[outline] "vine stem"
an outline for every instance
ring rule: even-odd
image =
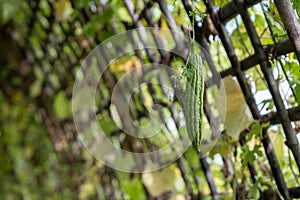
[[[193,15],[192,22],[192,39],[194,42],[195,38],[195,27],[194,29],[195,23],[195,2],[194,1],[196,0],[192,0],[192,11]]]

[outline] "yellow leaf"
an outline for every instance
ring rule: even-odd
[[[277,158],[281,167],[283,167],[284,159],[284,153],[283,149],[284,145],[284,139],[280,132],[276,131],[271,131],[271,129],[268,133],[270,139],[274,147],[274,150]]]
[[[174,164],[161,170],[148,173],[143,173],[142,176],[142,181],[151,195],[151,196],[156,197],[168,191],[171,191],[175,186],[176,181],[180,178],[180,172],[178,168]]]
[[[95,184],[91,183],[86,183],[82,185],[81,184],[79,191],[80,189],[79,194],[79,199],[87,199],[95,193]]]
[[[117,74],[121,75],[127,72],[128,72],[134,68],[137,67],[141,66],[141,64],[138,58],[137,57],[133,57],[129,58],[126,56],[121,56],[120,58],[115,61],[111,64],[110,64],[109,68],[111,72]]]
[[[224,157],[228,157],[230,154],[232,147],[232,146],[229,142],[223,141],[218,141],[218,142],[213,148],[210,152],[210,157],[212,157],[216,154],[219,153]]]
[[[278,11],[275,5],[271,0],[270,2],[270,12],[273,17],[274,20],[276,21],[280,21],[280,16]]]
[[[223,118],[225,117],[225,122],[224,126],[225,126],[226,133],[234,139],[238,140],[240,132],[251,125],[253,121],[253,118],[249,108],[244,98],[243,94],[237,81],[235,80],[230,76],[224,79],[224,83],[226,94],[226,116],[222,116]],[[220,110],[224,109],[224,103],[222,98],[218,99],[217,100],[217,109]]]
[[[54,6],[55,14],[56,18],[60,21],[66,20],[68,17],[69,13],[72,8],[71,4],[69,0],[57,0],[54,2]]]

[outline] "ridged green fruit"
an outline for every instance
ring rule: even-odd
[[[184,73],[187,79],[186,86],[184,104],[184,113],[186,121],[186,125],[189,136],[193,141],[193,145],[197,151],[200,151],[202,135],[202,129],[203,107],[204,83],[204,72],[203,65],[201,57],[197,54],[196,50],[195,41],[191,41],[191,47],[188,60],[189,60],[188,64],[186,65],[186,69],[184,69]]]

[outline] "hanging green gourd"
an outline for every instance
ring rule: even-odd
[[[186,125],[189,136],[193,141],[193,145],[197,151],[200,151],[201,142],[202,134],[201,130],[202,130],[203,106],[204,84],[204,77],[202,61],[201,57],[197,54],[196,49],[196,42],[192,39],[191,44],[190,52],[188,58],[188,62],[184,70],[184,75],[186,78],[186,83],[184,103],[184,113],[186,121]]]

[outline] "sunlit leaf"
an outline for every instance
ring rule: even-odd
[[[54,3],[55,14],[58,20],[62,21],[68,19],[70,14],[71,14],[72,8],[71,4],[69,0],[56,0]]]
[[[165,168],[159,171],[157,171],[149,173],[143,173],[142,176],[142,180],[148,191],[152,196],[156,197],[165,192],[170,191],[176,186],[174,185],[176,181],[180,176],[180,174],[179,170],[175,165],[171,165],[171,166]]]
[[[268,133],[270,139],[274,147],[274,150],[277,158],[281,167],[283,167],[284,159],[284,149],[283,151],[284,143],[284,139],[280,132],[270,130]]]
[[[131,199],[138,199],[142,200],[147,198],[146,197],[144,191],[143,186],[140,179],[136,178],[134,178],[130,180],[126,180],[122,181],[122,189],[123,187],[125,192],[130,198]]]
[[[225,127],[227,135],[228,135],[233,138],[233,139],[238,140],[239,136],[239,134],[253,122],[253,118],[249,108],[245,100],[242,92],[236,80],[234,80],[231,76],[224,78],[224,82],[226,94],[226,116],[224,116],[225,120]],[[223,107],[224,103],[223,102],[219,102],[216,104],[219,110],[225,109]],[[221,99],[217,101],[222,101],[222,99]]]

